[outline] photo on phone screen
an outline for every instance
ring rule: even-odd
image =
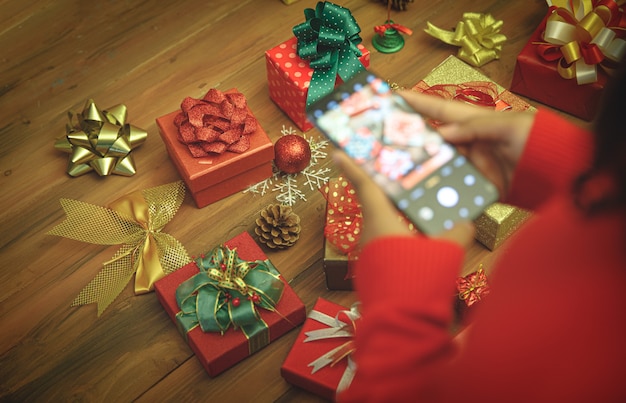
[[[314,104],[309,110],[309,118],[329,139],[362,167],[396,204],[401,211],[424,233],[435,234],[452,227],[455,221],[475,219],[488,205],[497,200],[498,194],[494,185],[489,182],[451,145],[445,142],[435,129],[400,96],[392,91],[386,82],[366,70],[338,87],[333,93]]]

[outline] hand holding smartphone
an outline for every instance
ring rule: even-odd
[[[494,184],[490,182],[450,144],[446,143],[436,130],[400,96],[392,91],[386,82],[369,71],[364,71],[339,86],[333,92],[312,105],[308,112],[309,119],[339,148],[361,166],[384,191],[401,211],[425,234],[434,235],[451,228],[458,220],[475,220],[488,205],[498,200],[498,192]]]

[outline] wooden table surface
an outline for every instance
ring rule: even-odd
[[[0,268],[0,401],[320,401],[318,397],[285,383],[278,371],[299,330],[294,330],[217,377],[210,379],[153,294],[134,295],[132,281],[99,318],[94,305],[70,307],[72,300],[119,247],[94,245],[45,234],[65,218],[58,199],[67,198],[103,206],[126,194],[180,179],[159,135],[155,119],[179,108],[182,98],[203,96],[209,88],[240,90],[273,142],[280,137],[282,127],[296,127],[268,98],[264,51],[291,37],[291,28],[304,20],[303,8],[316,6],[315,0],[302,0],[287,6],[279,0],[201,1],[30,1],[7,0],[0,2]],[[470,3],[453,0],[413,1],[405,12],[393,12],[392,19],[415,30],[400,53],[382,55],[371,46],[373,27],[386,21],[386,6],[375,0],[350,0],[336,2],[350,8],[362,29],[363,42],[371,51],[371,67],[391,81],[410,87],[457,49],[423,33],[427,21],[451,30],[467,11],[489,13],[505,22],[502,31],[508,38],[500,58],[478,69],[508,89],[517,55],[548,9],[544,1],[475,0]],[[133,152],[138,172],[132,177],[113,176],[99,177],[94,172],[75,178],[66,175],[67,156],[53,147],[55,139],[64,134],[68,110],[79,111],[90,97],[103,109],[122,102],[129,108],[128,122],[149,132],[147,142]],[[322,236],[325,202],[319,191],[305,191],[306,201],[299,201],[293,208],[302,219],[301,239],[291,249],[266,253],[310,310],[319,296],[347,306],[356,300],[354,292],[326,290],[322,262]],[[198,210],[189,195],[164,231],[178,239],[192,255],[201,253],[245,230],[252,233],[259,210],[276,200],[273,191],[263,196],[239,193]],[[473,271],[481,261],[487,266],[501,251],[490,252],[478,243],[469,251],[465,271]],[[327,158],[320,166],[332,168],[331,177],[339,174]],[[322,139],[313,129],[306,135]]]

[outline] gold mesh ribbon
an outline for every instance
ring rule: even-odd
[[[170,235],[160,231],[173,217],[182,203],[185,193],[185,188],[182,181],[172,183],[131,193],[114,202],[107,208],[69,199],[60,199],[67,218],[47,233],[84,242],[105,245],[123,245],[116,253],[90,283],[85,286],[74,300],[72,306],[82,305],[97,302],[99,316],[120,293],[135,274],[135,293],[140,294],[152,291],[156,281],[190,262],[190,257],[182,244]]]

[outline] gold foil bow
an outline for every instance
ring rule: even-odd
[[[65,136],[55,142],[55,148],[70,154],[67,171],[70,176],[76,177],[94,170],[101,176],[113,174],[125,176],[131,176],[135,174],[136,170],[131,151],[144,143],[147,137],[147,132],[130,124],[126,123],[127,110],[125,105],[119,104],[101,112],[90,98],[86,103],[83,110],[79,115],[68,111],[68,121],[66,125]]]
[[[426,33],[448,44],[460,47],[456,56],[471,65],[479,67],[495,59],[499,58],[502,46],[507,37],[499,32],[503,24],[502,20],[496,20],[493,15],[469,12],[463,14],[462,20],[457,23],[456,28],[452,31],[447,31],[437,27],[427,21],[427,26]]]
[[[170,235],[161,232],[164,226],[174,217],[184,198],[185,190],[183,181],[172,183],[131,193],[117,200],[107,208],[69,199],[60,199],[67,216],[65,220],[47,233],[84,242],[105,245],[123,245],[111,259],[104,263],[104,267],[88,285],[84,287],[72,303],[72,307],[96,302],[98,306],[98,317],[119,294],[135,274],[135,293],[140,294],[152,291],[155,282],[161,278],[190,262],[190,258],[182,244]]]
[[[599,65],[608,70],[612,69],[604,62],[608,60],[614,63],[620,62],[626,52],[626,41],[616,36],[616,31],[622,31],[626,28],[619,5],[625,1],[605,0],[594,2],[587,0],[555,1],[555,6],[551,7],[550,14],[547,19],[543,38],[547,45],[539,43],[538,53],[547,61],[558,60],[557,70],[560,76],[566,79],[576,78],[578,85],[593,83],[597,81],[597,66]],[[554,56],[549,52],[552,47],[557,47],[559,52]]]
[[[313,310],[309,313],[308,317],[321,323],[327,326],[327,328],[309,331],[305,333],[307,337],[303,341],[308,342],[325,339],[336,338],[349,338],[346,342],[322,355],[307,365],[313,367],[312,374],[328,365],[332,366],[344,359],[347,359],[347,366],[337,387],[336,392],[338,393],[346,389],[351,383],[356,371],[356,365],[352,359],[351,355],[356,349],[354,342],[354,338],[356,331],[356,322],[361,318],[358,308],[358,303],[354,303],[349,310],[340,310],[334,318],[319,311]],[[343,321],[339,318],[344,318],[347,320]]]

